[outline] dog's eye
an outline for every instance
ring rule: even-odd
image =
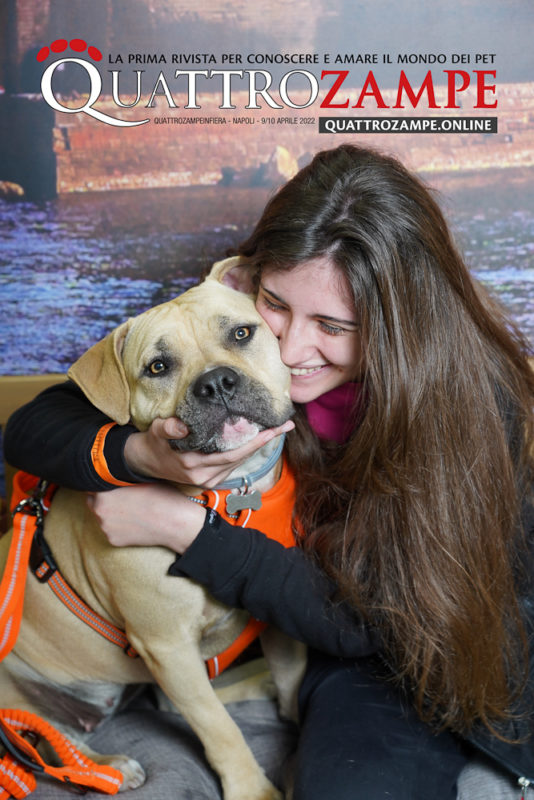
[[[166,371],[167,367],[163,361],[159,360],[155,360],[149,365],[149,369],[150,373],[154,375],[158,375]]]
[[[237,341],[242,341],[250,337],[251,333],[251,328],[244,326],[235,329],[234,336]]]

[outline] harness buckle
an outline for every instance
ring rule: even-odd
[[[41,527],[44,522],[45,511],[43,502],[49,483],[48,481],[41,479],[31,495],[19,502],[12,512],[12,518],[18,513],[25,513],[36,517],[36,526]]]
[[[15,740],[9,727],[0,719],[0,744],[12,758],[23,766],[38,773],[44,773],[44,767],[27,751]]]

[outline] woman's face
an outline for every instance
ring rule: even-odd
[[[360,378],[363,367],[360,324],[348,282],[342,273],[330,259],[323,257],[306,262],[288,271],[263,270],[257,301],[257,309],[279,340],[282,361],[291,369],[291,399],[298,403],[305,403],[346,382]]]

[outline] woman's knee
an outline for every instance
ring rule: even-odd
[[[467,759],[462,746],[456,737],[447,733],[436,735],[419,720],[407,698],[388,682],[377,679],[374,662],[363,662],[351,666],[323,658],[315,660],[305,679],[301,698],[302,724],[295,764],[294,800],[429,800],[453,800],[456,796],[456,779]]]

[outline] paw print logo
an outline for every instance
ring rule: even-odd
[[[129,128],[144,124],[150,121],[148,118],[136,121],[117,118],[101,111],[95,106],[102,94],[102,78],[94,62],[99,63],[102,59],[102,54],[99,49],[92,45],[88,45],[84,39],[74,38],[69,41],[65,39],[56,39],[48,46],[43,46],[36,55],[37,61],[41,63],[46,61],[51,54],[61,56],[47,66],[41,78],[41,92],[44,100],[53,110],[69,114],[84,113],[100,122],[116,127]],[[81,106],[75,107],[63,103],[60,96],[54,92],[53,83],[53,77],[55,70],[73,62],[85,70],[89,83],[89,89],[86,100]]]
[[[43,46],[36,55],[37,62],[43,62],[49,57],[50,53],[57,54],[63,53],[69,48],[75,53],[80,54],[86,51],[90,58],[97,62],[102,61],[102,53],[94,46],[88,46],[86,42],[82,39],[74,38],[69,42],[65,39],[58,39],[52,42],[50,46]]]

